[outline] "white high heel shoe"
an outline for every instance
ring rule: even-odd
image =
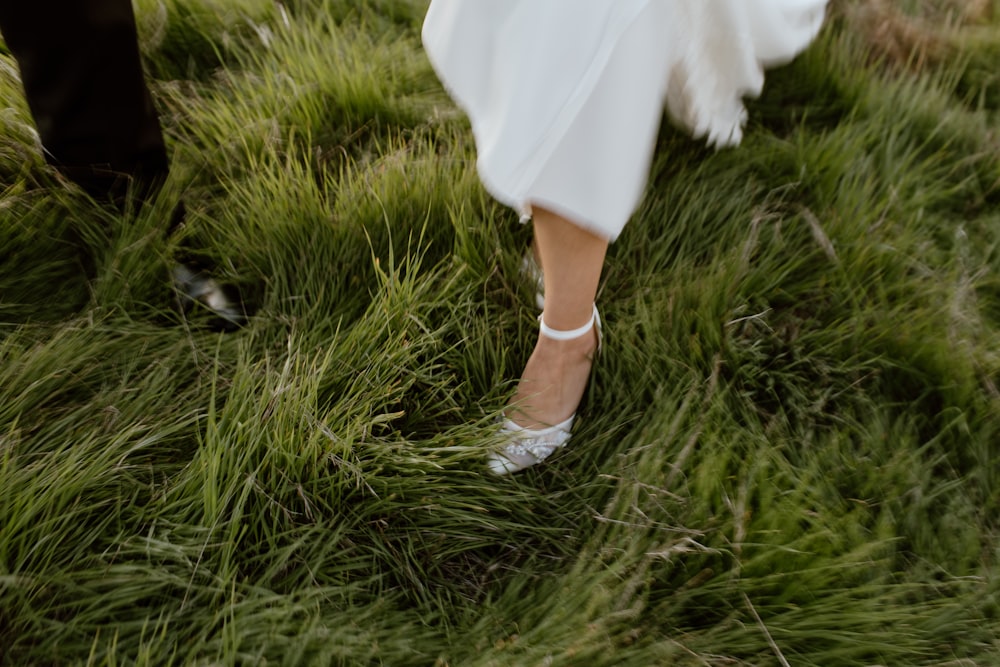
[[[531,429],[518,425],[508,418],[504,421],[500,432],[510,440],[499,452],[491,453],[488,458],[487,464],[491,472],[498,475],[504,475],[520,471],[541,462],[557,450],[565,446],[570,438],[572,425],[576,415],[575,411],[570,417],[558,424],[542,429]],[[545,324],[543,316],[539,317],[541,335],[559,341],[573,340],[596,330],[598,343],[596,353],[600,351],[602,340],[602,325],[598,310],[595,304],[591,319],[587,324],[570,331],[555,330]]]

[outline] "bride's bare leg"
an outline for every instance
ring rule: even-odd
[[[545,301],[544,322],[552,329],[567,331],[586,325],[591,317],[608,241],[587,231],[555,213],[536,206],[533,210],[535,244],[544,274]],[[536,429],[560,423],[574,413],[584,393],[597,343],[596,333],[571,340],[557,341],[540,334],[534,350],[526,365],[511,405],[507,410],[507,416],[521,426]]]

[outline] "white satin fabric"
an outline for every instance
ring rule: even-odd
[[[717,147],[739,144],[746,115],[742,97],[759,95],[764,81],[762,67],[788,61],[808,45],[822,24],[827,0],[432,0],[424,22],[422,37],[428,57],[449,93],[470,117],[478,151],[477,166],[485,186],[499,201],[527,213],[532,204],[547,207],[601,236],[614,241],[637,205],[647,178],[653,145],[664,105],[675,121]]]

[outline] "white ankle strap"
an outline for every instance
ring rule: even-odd
[[[590,320],[584,325],[578,328],[567,331],[553,329],[546,324],[544,320],[544,312],[539,316],[540,328],[541,333],[552,340],[563,341],[570,340],[584,336],[592,330],[599,317],[597,308],[595,303]]]

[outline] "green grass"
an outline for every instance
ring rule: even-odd
[[[664,665],[1000,665],[1000,269],[1000,4],[961,25],[946,0],[900,3],[897,19],[915,21],[943,50],[928,58],[886,53],[857,23],[861,0],[839,2],[821,38],[792,65],[771,72],[741,149],[713,153],[665,124],[646,198],[609,256],[600,292],[607,335],[571,446],[540,468],[500,481],[486,473],[483,454],[498,442],[494,423],[533,344],[536,312],[517,270],[529,233],[478,184],[469,125],[444,94],[419,47],[424,2],[140,0],[141,42],[173,156],[173,173],[160,201],[128,222],[55,181],[44,167],[9,56],[0,63],[0,664]],[[240,332],[219,335],[173,311],[167,284],[171,257],[180,241],[199,250],[255,299],[258,315]],[[178,238],[162,238],[162,223],[179,197],[191,213]]]

